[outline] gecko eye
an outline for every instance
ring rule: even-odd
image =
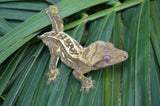
[[[104,60],[105,62],[109,62],[110,60],[110,56],[104,56]]]

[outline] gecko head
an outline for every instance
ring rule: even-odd
[[[116,64],[126,60],[128,57],[128,53],[125,51],[115,48],[113,44],[108,42],[100,41],[95,42],[97,43],[96,46],[96,52],[95,50],[93,59],[95,62],[93,65],[94,68],[104,68],[104,67]]]

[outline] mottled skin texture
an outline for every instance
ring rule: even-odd
[[[95,89],[95,81],[90,78],[92,77],[85,77],[84,74],[90,72],[91,70],[95,70],[118,63],[122,62],[128,58],[128,56],[127,52],[118,49],[114,47],[112,43],[101,41],[97,41],[84,48],[76,41],[68,35],[67,34],[63,32],[63,20],[57,15],[58,11],[57,6],[50,6],[50,10],[48,11],[49,10],[44,11],[48,14],[52,23],[52,31],[45,33],[39,37],[49,48],[51,56],[50,62],[49,71],[47,74],[49,77],[47,84],[49,84],[52,80],[56,83],[56,77],[60,75],[59,71],[57,68],[57,64],[59,59],[68,66],[74,69],[73,74],[74,75],[76,79],[80,81],[83,87],[79,90],[82,91],[85,89],[85,93],[89,93],[89,88]]]

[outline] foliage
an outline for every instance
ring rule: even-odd
[[[25,1],[11,0],[1,0],[0,3],[0,102],[3,106],[14,105],[52,105],[56,106],[60,105],[65,106],[67,105],[72,106],[82,105],[84,106],[89,105],[98,106],[102,105],[109,106],[115,106],[119,105],[128,106],[147,106],[151,105],[156,106],[160,103],[160,59],[160,1],[156,0],[151,1],[147,0],[121,0],[121,2],[117,0],[42,0],[37,2],[36,0]],[[57,83],[46,86],[47,77],[44,75],[47,73],[49,64],[50,56],[48,49],[36,36],[51,30],[51,23],[48,17],[43,10],[52,4],[54,5],[58,3],[60,11],[59,16],[64,19],[65,31],[67,33],[83,45],[87,46],[91,43],[98,40],[109,41],[113,43],[118,48],[120,48],[128,52],[129,56],[126,62],[95,71],[90,72],[87,76],[92,76],[92,79],[96,80],[96,90],[91,90],[88,95],[79,92],[81,85],[72,75],[72,69],[60,62],[58,66],[60,70],[61,76],[57,78]]]

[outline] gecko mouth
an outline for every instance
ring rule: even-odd
[[[110,65],[111,64],[107,64],[109,63],[102,61],[100,61],[98,62],[92,66],[99,68],[103,68]]]

